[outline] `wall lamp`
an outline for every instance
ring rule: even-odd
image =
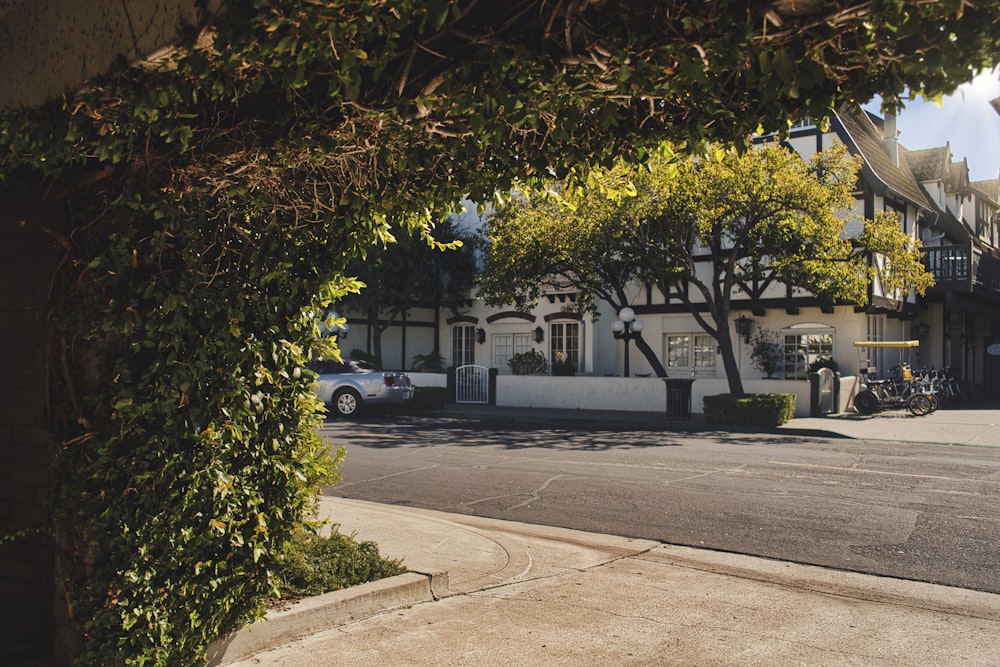
[[[925,339],[930,334],[930,325],[922,322],[915,322],[911,327],[911,331],[914,338],[921,340]]]
[[[541,343],[544,338],[544,332],[543,328],[539,326],[535,328],[534,333],[534,341],[537,343]]]
[[[485,343],[486,339],[486,331],[482,328],[476,328],[476,338],[478,343],[481,344]]]
[[[753,320],[742,315],[735,320],[735,330],[737,334],[743,336],[745,343],[749,344],[752,330]]]

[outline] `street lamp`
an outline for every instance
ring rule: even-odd
[[[635,319],[635,311],[629,307],[624,307],[619,311],[617,320],[611,324],[611,329],[615,339],[622,339],[625,341],[624,356],[624,376],[629,377],[630,372],[629,365],[629,342],[633,339],[637,339],[641,337],[641,333],[643,326],[642,322]]]

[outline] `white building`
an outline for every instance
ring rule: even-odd
[[[856,213],[871,219],[877,211],[895,212],[904,231],[922,240],[927,264],[938,282],[925,296],[885,294],[879,284],[871,284],[868,305],[833,304],[782,284],[751,285],[733,298],[731,315],[737,359],[745,382],[763,377],[750,363],[748,342],[736,333],[736,321],[779,333],[784,355],[783,379],[805,381],[808,364],[820,358],[834,358],[843,375],[857,375],[860,361],[853,341],[919,339],[922,343],[910,360],[914,367],[952,367],[977,395],[1000,396],[1000,358],[987,354],[987,347],[1000,340],[1000,229],[1000,180],[970,183],[966,161],[953,161],[949,147],[911,152],[897,141],[894,117],[880,118],[859,108],[835,113],[826,131],[807,121],[795,125],[785,143],[805,158],[840,141],[863,160],[856,197]],[[388,368],[412,368],[412,356],[438,350],[450,366],[477,364],[498,369],[499,375],[509,374],[507,362],[514,353],[538,349],[551,361],[566,360],[578,376],[622,376],[627,353],[630,375],[647,376],[653,372],[641,354],[613,336],[611,326],[617,317],[607,304],[599,304],[598,318],[582,317],[573,310],[574,291],[550,291],[534,309],[491,308],[472,296],[458,314],[414,309],[390,328],[383,339],[383,365]],[[652,287],[636,284],[631,287],[630,303],[643,327],[641,335],[659,356],[671,377],[695,377],[701,380],[725,377],[714,339],[700,329],[684,304]],[[366,328],[354,324],[344,349],[365,348]],[[885,369],[895,363],[890,350],[864,362]]]

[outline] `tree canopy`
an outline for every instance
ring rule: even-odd
[[[832,301],[867,304],[869,287],[875,278],[892,295],[913,289],[922,294],[934,281],[921,262],[918,242],[902,232],[894,215],[883,213],[863,222],[863,231],[853,239],[846,235],[847,224],[858,216],[850,214],[860,158],[851,159],[842,143],[817,154],[808,162],[774,143],[752,151],[712,150],[702,157],[679,160],[668,150],[647,165],[620,164],[599,178],[604,187],[580,190],[563,183],[558,196],[514,200],[500,210],[486,230],[490,247],[479,294],[492,304],[536,299],[546,284],[575,286],[581,293],[577,303],[588,310],[597,296],[618,309],[626,305],[630,281],[656,285],[662,293],[683,303],[704,331],[716,338],[732,393],[744,393],[730,335],[729,315],[734,297],[750,299],[777,280]],[[660,376],[664,369],[649,345],[639,347]]]
[[[367,324],[371,333],[372,353],[378,366],[382,368],[381,334],[404,312],[413,308],[445,309],[457,314],[476,278],[476,264],[470,237],[457,227],[453,220],[447,219],[434,227],[434,239],[404,234],[387,243],[378,245],[348,264],[347,272],[364,283],[360,290],[342,298],[342,305],[353,315]],[[430,353],[439,354],[440,350],[436,348]]]
[[[427,229],[467,193],[482,203],[520,179],[559,175],[626,155],[643,159],[663,138],[690,147],[707,140],[743,142],[758,127],[781,130],[791,118],[820,118],[837,105],[883,95],[891,104],[911,91],[937,97],[998,61],[1000,2],[736,1],[532,0],[222,0],[222,11],[181,29],[176,47],[142,63],[125,63],[44,108],[0,112],[0,185],[28,202],[22,225],[44,228],[63,254],[52,288],[51,428],[56,440],[56,501],[59,579],[78,630],[80,659],[95,664],[190,664],[217,635],[260,615],[280,546],[304,524],[311,495],[332,474],[317,436],[308,360],[322,351],[315,316],[345,294],[348,262],[389,234],[389,220]]]

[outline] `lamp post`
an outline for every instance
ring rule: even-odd
[[[634,310],[627,306],[618,311],[618,319],[612,323],[611,328],[613,335],[615,339],[622,339],[625,341],[624,356],[624,376],[629,377],[630,373],[629,342],[640,337],[643,326],[642,322],[635,319],[635,314]]]

